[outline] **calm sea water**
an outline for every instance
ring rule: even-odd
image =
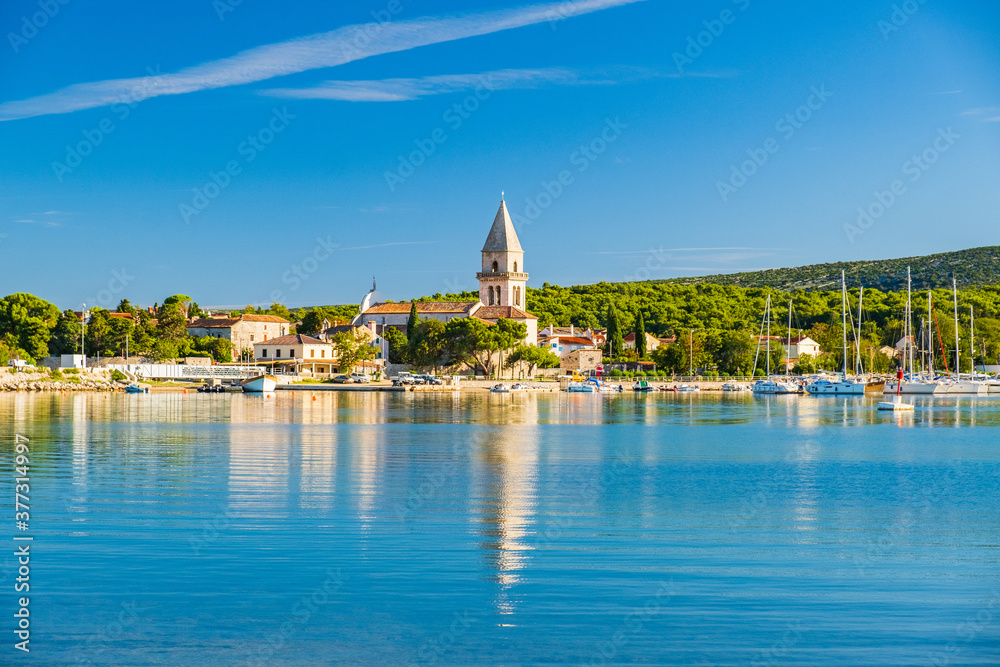
[[[686,395],[541,395],[318,393],[296,391],[268,399],[246,395],[0,395],[1,453],[12,464],[14,432],[31,438],[31,654],[13,650],[13,547],[4,550],[0,663],[237,665],[388,664],[860,664],[1000,664],[1000,399],[917,399],[918,411],[903,417],[876,413],[871,399]],[[13,546],[13,481],[3,482],[8,541]]]

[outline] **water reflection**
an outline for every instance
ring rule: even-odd
[[[481,487],[474,496],[479,499],[480,534],[482,538],[480,545],[489,574],[488,579],[496,583],[494,607],[498,614],[509,615],[515,612],[518,601],[513,587],[522,582],[522,573],[528,562],[528,552],[531,548],[526,540],[532,531],[537,507],[539,450],[536,405],[534,401],[512,402],[493,409],[507,409],[514,423],[489,431],[480,438],[477,464],[481,469],[475,477],[481,481]]]

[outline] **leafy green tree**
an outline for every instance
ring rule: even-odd
[[[128,299],[122,299],[116,309],[116,312],[121,313],[126,313],[134,316],[136,313],[136,308],[132,305]]]
[[[523,341],[527,335],[527,326],[523,323],[505,318],[500,318],[495,325],[496,328],[493,334],[496,338],[498,349],[500,353],[500,368],[504,367],[504,357],[508,350],[512,349]]]
[[[179,354],[178,344],[173,340],[166,338],[160,338],[155,341],[150,352],[153,359],[159,362],[166,362],[178,358]]]
[[[533,375],[537,368],[554,368],[559,366],[561,361],[559,356],[547,349],[522,343],[514,348],[507,358],[506,363],[507,368],[513,368],[520,362],[525,362],[528,366],[528,376]]]
[[[720,372],[731,374],[739,374],[750,369],[753,363],[754,347],[750,334],[746,331],[728,331],[710,330],[707,335],[706,346],[716,366]]]
[[[815,361],[812,356],[807,353],[802,353],[799,357],[794,370],[801,375],[807,375],[817,373],[817,367]]]
[[[159,338],[170,340],[178,344],[187,337],[186,320],[183,313],[182,307],[177,303],[169,304],[165,303],[160,309],[156,332]]]
[[[407,359],[407,348],[408,342],[406,336],[394,327],[388,326],[383,329],[383,336],[388,343],[388,362],[396,364],[405,363]]]
[[[433,366],[435,371],[442,362],[447,348],[447,340],[445,334],[445,324],[439,320],[427,319],[418,322],[410,338],[408,348],[408,356],[412,363],[420,367]]]
[[[274,301],[264,314],[267,314],[282,318],[291,321],[295,321],[287,307]]]
[[[315,335],[322,332],[324,321],[332,322],[334,318],[330,316],[327,310],[322,307],[314,307],[301,317],[301,324],[297,329],[297,333],[309,335]]]
[[[477,318],[456,318],[448,322],[445,327],[446,348],[449,355],[454,361],[467,363],[477,369],[481,368],[484,375],[491,375],[494,370],[494,355],[499,349],[499,340],[497,327]]]
[[[111,344],[111,336],[110,317],[105,309],[95,307],[89,311],[89,317],[85,329],[86,353],[91,356],[103,355],[108,356],[108,349]]]
[[[0,299],[0,336],[11,335],[16,342],[16,347],[23,350],[36,360],[47,356],[52,329],[57,323],[60,313],[57,307],[53,304],[27,293],[15,293]]]
[[[371,345],[368,338],[357,329],[335,333],[330,340],[333,347],[333,355],[338,362],[341,373],[351,373],[358,364],[364,361],[370,361],[374,359],[377,353],[377,349]]]
[[[61,313],[53,330],[49,343],[49,350],[52,355],[73,354],[79,354],[81,350],[80,343],[82,326],[78,316],[72,310],[68,309]]]

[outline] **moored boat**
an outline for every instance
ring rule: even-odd
[[[244,392],[259,393],[273,392],[276,388],[277,384],[277,380],[273,376],[265,375],[261,375],[247,380],[242,383],[242,388]]]
[[[648,392],[654,390],[653,386],[649,384],[646,380],[638,380],[633,386],[633,391],[638,392]]]

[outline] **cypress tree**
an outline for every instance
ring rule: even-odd
[[[611,358],[616,358],[621,356],[623,352],[623,338],[617,312],[612,304],[609,304],[607,314],[607,340],[605,349],[605,353]]]
[[[644,321],[642,313],[638,312],[636,317],[635,338],[635,348],[637,353],[637,357],[641,359],[645,357],[647,352],[646,347],[646,335]]]
[[[412,341],[419,320],[416,303],[415,301],[411,303],[411,308],[407,323],[407,328],[406,333],[408,341]]]

